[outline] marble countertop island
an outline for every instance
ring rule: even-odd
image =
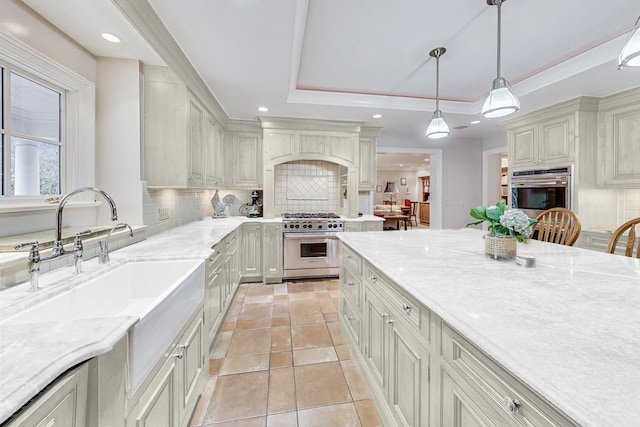
[[[536,256],[536,268],[524,268],[513,262],[494,261],[484,255],[483,231],[465,229],[461,230],[421,230],[403,233],[374,232],[364,233],[341,233],[340,239],[411,294],[496,361],[563,412],[583,426],[640,426],[640,273],[640,260],[582,249],[534,241],[518,245],[518,253]]]

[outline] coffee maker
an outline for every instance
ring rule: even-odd
[[[260,200],[260,193],[256,190],[254,190],[251,195],[252,200],[250,204],[245,204],[241,207],[240,212],[248,217],[253,218],[262,217],[262,204]]]

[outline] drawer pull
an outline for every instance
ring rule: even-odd
[[[348,286],[353,286],[356,284],[354,282],[350,282],[349,281]]]
[[[404,310],[408,313],[410,312],[411,308],[412,307],[406,304],[403,304],[403,310]]]
[[[374,281],[376,281],[379,279],[374,275],[372,277],[371,275],[371,279]]]
[[[394,320],[393,319],[389,319],[387,322],[387,324],[393,324],[394,322]]]
[[[505,403],[508,410],[512,413],[516,413],[519,409],[521,406],[521,402],[517,399],[512,399],[507,397],[506,399],[505,397]]]
[[[180,353],[175,354],[174,356],[179,359],[182,359],[184,356],[184,349],[181,349]]]
[[[351,321],[352,320],[356,318],[352,316],[351,316],[347,316],[347,320]]]

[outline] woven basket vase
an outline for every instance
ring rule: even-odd
[[[485,243],[485,254],[490,258],[497,260],[510,260],[515,259],[517,252],[517,241],[514,237],[505,235],[497,235],[493,236],[489,235],[484,235]]]

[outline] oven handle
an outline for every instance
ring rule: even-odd
[[[542,181],[536,181],[530,180],[532,181],[512,181],[511,183],[512,187],[527,187],[527,188],[531,187],[535,188],[536,187],[560,187],[568,185],[568,181],[548,181],[550,180]]]
[[[296,239],[300,240],[301,239],[318,238],[337,239],[337,233],[284,233],[284,239]]]

